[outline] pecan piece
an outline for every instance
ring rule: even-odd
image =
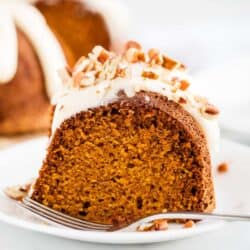
[[[193,220],[189,220],[182,226],[185,228],[192,228],[195,224]]]
[[[131,40],[129,41],[125,44],[125,50],[127,50],[131,48],[134,48],[140,50],[143,48],[141,46],[138,42],[134,41]]]
[[[217,107],[211,104],[206,104],[204,110],[205,113],[209,115],[218,115],[219,113],[219,111]]]
[[[155,80],[159,78],[159,75],[152,71],[143,71],[141,76],[145,78],[147,78]]]

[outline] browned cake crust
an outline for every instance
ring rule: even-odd
[[[98,13],[95,13],[88,10],[83,2],[84,1],[72,0],[38,0],[35,4],[38,9],[39,9],[46,19],[50,27],[53,31],[57,37],[61,44],[65,52],[69,65],[73,66],[80,56],[87,55],[92,49],[96,44],[101,45],[107,49],[111,49],[110,48],[111,43],[109,34],[105,23],[102,16]]]
[[[49,122],[49,115],[48,111],[50,106],[44,84],[43,74],[36,54],[31,44],[25,35],[18,29],[18,44],[19,48],[18,57],[18,67],[17,72],[14,78],[11,82],[4,84],[0,84],[0,135],[11,135],[44,130],[48,128]]]
[[[81,112],[75,116],[63,122],[60,128],[56,131],[49,147],[47,156],[34,187],[32,198],[45,205],[70,215],[87,220],[105,223],[125,224],[144,216],[164,211],[211,211],[215,206],[215,200],[211,172],[210,158],[205,137],[203,132],[193,117],[178,104],[162,96],[152,93],[146,93],[150,98],[149,103],[145,99],[145,92],[140,92],[130,99],[123,95],[115,103]]]

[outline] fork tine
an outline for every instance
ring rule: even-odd
[[[64,226],[65,226],[75,229],[81,229],[81,227],[79,226],[74,225],[70,224],[68,224],[65,222],[59,221],[56,219],[52,217],[50,217],[50,216],[38,211],[39,210],[37,210],[22,203],[19,204],[19,205],[24,208],[36,215],[38,215],[40,217],[44,218],[48,220]]]
[[[25,198],[24,201],[24,203],[29,204],[27,205],[32,206],[45,212],[48,213],[52,214],[60,219],[62,219],[69,222],[74,223],[77,225],[83,226],[87,225],[88,226],[92,226],[95,228],[108,229],[113,225],[101,224],[87,221],[76,218],[62,213],[41,204],[29,198]]]
[[[86,221],[80,220],[75,220],[75,218],[69,216],[65,217],[63,213],[57,211],[52,209],[47,209],[47,207],[43,206],[38,206],[36,202],[34,204],[29,202],[29,200],[26,200],[25,203],[27,205],[30,207],[31,207],[36,210],[38,210],[43,213],[63,222],[65,222],[69,224],[73,224],[77,226],[94,229],[106,230],[110,227],[106,225],[107,226],[96,224],[91,224]]]
[[[48,214],[44,214],[44,213],[30,207],[21,203],[20,205],[24,208],[28,210],[30,212],[36,215],[37,216],[41,217],[49,222],[53,222],[53,223],[67,227],[78,230],[87,231],[106,231],[106,230],[95,228],[89,228],[86,226],[78,226],[71,223],[65,222],[63,221],[50,216]]]
[[[58,219],[52,215],[47,213],[45,213],[42,211],[37,210],[34,208],[26,205],[22,203],[20,203],[21,206],[37,216],[41,217],[49,222],[53,222],[57,224],[62,225],[66,227],[67,227],[79,230],[90,231],[107,231],[104,229],[89,227],[86,225],[82,226],[76,225],[70,222],[61,220],[62,219]]]
[[[29,198],[25,198],[23,201],[23,205],[28,209],[35,213],[40,215],[40,216],[53,218],[53,220],[60,224],[67,224],[67,226],[71,225],[72,226],[79,228],[77,229],[99,230],[104,231],[108,230],[113,226],[102,224],[94,223],[82,220],[69,216],[57,211],[47,207]]]
[[[108,228],[109,228],[113,225],[104,224],[100,223],[96,223],[83,220],[67,215],[63,213],[50,208],[39,203],[28,197],[27,196],[24,200],[24,203],[31,205],[31,204],[35,206],[36,207],[38,207],[43,210],[47,211],[51,213],[56,214],[61,218],[63,217],[66,220],[73,221],[78,224],[82,225],[88,223],[86,224],[91,225],[95,227]]]

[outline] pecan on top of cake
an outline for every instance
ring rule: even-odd
[[[65,69],[60,72],[61,78],[64,84],[63,90],[54,97],[52,103],[56,105],[54,118],[52,124],[52,134],[63,121],[81,110],[86,110],[108,104],[120,98],[118,93],[122,91],[129,97],[133,97],[140,91],[156,93],[166,97],[170,101],[177,103],[192,115],[198,122],[205,132],[207,139],[209,145],[217,151],[218,146],[219,131],[217,121],[219,111],[216,107],[209,103],[207,99],[193,94],[190,90],[190,79],[183,64],[173,59],[162,53],[157,49],[150,49],[145,52],[139,43],[134,41],[130,41],[125,44],[124,51],[120,54],[116,54],[100,46],[95,46],[87,57],[81,57],[72,69]],[[150,99],[146,94],[145,99]],[[65,108],[61,109],[62,105]]]
[[[156,81],[165,83],[169,92],[168,97],[181,105],[195,107],[199,112],[199,113],[207,119],[212,119],[216,118],[220,111],[205,98],[194,95],[189,92],[190,80],[186,73],[186,67],[181,63],[173,59],[162,53],[158,49],[152,48],[145,52],[139,43],[134,41],[129,41],[125,44],[123,53],[119,55],[116,54],[107,50],[101,46],[95,46],[86,58],[85,55],[79,59],[72,69],[64,69],[59,72],[62,80],[66,89],[82,89],[88,87],[97,85],[106,81],[108,85],[112,81],[122,78],[130,80],[128,81]],[[153,85],[157,83],[152,82]]]
[[[136,76],[139,76],[143,78],[154,79],[159,79],[180,89],[185,90],[188,88],[189,84],[188,80],[181,77],[182,73],[185,69],[185,66],[179,62],[172,59],[163,54],[157,49],[150,49],[146,52],[143,51],[139,43],[132,41],[126,43],[124,52],[120,55],[117,55],[107,50],[100,46],[95,46],[92,51],[87,57],[81,57],[75,65],[72,70],[66,72],[62,72],[63,80],[65,84],[71,87],[76,87],[80,88],[96,84],[101,81],[106,80],[113,80],[116,78],[132,78]],[[138,69],[133,69],[137,66]],[[185,89],[182,88],[185,84]],[[179,70],[179,74],[176,74]],[[176,73],[174,76],[173,73]]]

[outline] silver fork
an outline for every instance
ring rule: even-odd
[[[28,197],[26,197],[21,201],[23,202],[19,202],[19,205],[28,210],[32,213],[39,216],[41,218],[45,219],[46,221],[61,225],[67,227],[79,230],[92,231],[107,231],[111,229],[112,225],[101,224],[99,223],[95,223],[79,219],[76,218],[57,211],[41,204]]]
[[[79,219],[76,218],[57,211],[41,204],[26,196],[19,204],[24,208],[36,215],[47,220],[48,222],[52,222],[56,224],[75,229],[79,230],[88,231],[113,231],[118,230],[113,225],[109,224],[104,224],[91,222]],[[125,227],[137,228],[139,225],[159,219],[186,219],[199,220],[210,219],[232,221],[246,221],[250,222],[250,215],[223,214],[214,213],[184,212],[167,212],[169,213],[164,213],[152,215],[136,221]],[[122,228],[123,230],[126,228]]]

